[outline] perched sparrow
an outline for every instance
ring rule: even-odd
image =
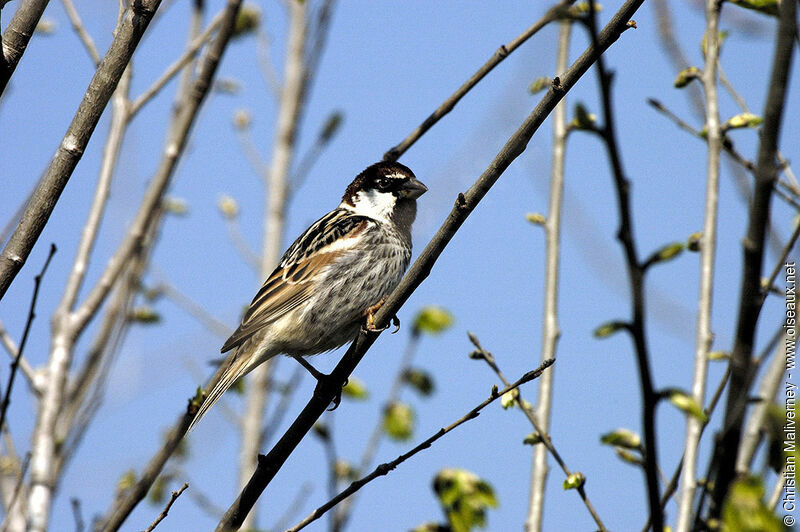
[[[223,363],[225,370],[220,380],[208,393],[189,429],[193,428],[208,410],[233,383],[260,364],[281,353],[297,358],[311,373],[317,373],[302,357],[338,348],[354,338],[365,318],[370,326],[373,312],[399,283],[409,263],[411,255],[411,227],[416,215],[416,201],[427,189],[405,165],[380,161],[361,172],[347,188],[338,207],[315,222],[286,251],[277,267],[257,293],[238,328],[222,347],[221,352],[233,351]]]

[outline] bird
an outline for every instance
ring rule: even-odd
[[[264,362],[280,354],[293,357],[318,379],[324,377],[302,358],[335,349],[354,339],[362,325],[374,329],[373,315],[399,283],[410,262],[412,248],[411,227],[416,215],[416,200],[428,190],[408,167],[398,162],[378,162],[366,168],[348,185],[338,206],[315,222],[293,242],[253,299],[239,326],[221,348],[222,353],[231,352],[223,362],[224,370],[216,384],[208,391],[188,429],[192,430],[214,404],[236,381]]]

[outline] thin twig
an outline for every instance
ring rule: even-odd
[[[138,44],[161,0],[140,0],[129,10],[118,29],[107,53],[92,79],[73,119],[46,172],[39,182],[20,222],[0,255],[0,300],[4,296],[11,283],[21,269],[44,228],[59,198],[84,152],[99,120]],[[0,74],[0,93],[6,84]],[[37,2],[46,5],[46,0]]]
[[[82,532],[85,528],[85,524],[82,515],[80,499],[73,497],[69,499],[71,506],[75,523],[75,532]]]
[[[190,298],[167,280],[163,278],[158,284],[157,289],[161,291],[166,297],[191,316],[207,329],[215,335],[222,338],[228,338],[233,331],[227,325],[217,318],[209,313],[204,307]]]
[[[704,223],[700,244],[700,280],[696,329],[696,343],[692,387],[692,397],[696,404],[701,405],[705,402],[705,394],[709,361],[708,357],[714,337],[711,327],[712,305],[717,239],[717,226],[719,195],[720,156],[723,145],[723,133],[720,121],[717,82],[717,70],[720,52],[719,23],[721,4],[718,0],[706,0],[705,61],[702,78],[706,103],[705,107],[707,154],[707,165],[706,196],[704,210]],[[697,472],[698,454],[704,423],[699,417],[688,415],[686,419],[686,430],[681,477],[682,483],[678,501],[677,532],[688,532],[692,519],[692,506],[697,485]]]
[[[571,89],[602,53],[610,47],[628,27],[630,18],[642,4],[644,0],[627,0],[596,39],[559,79],[553,81],[553,85],[516,132],[512,135],[481,176],[466,193],[458,195],[455,205],[446,220],[375,316],[375,327],[386,326],[412,293],[427,277],[439,256],[469,215],[512,162],[524,151],[530,139],[563,96]],[[328,379],[319,381],[311,399],[292,425],[267,455],[259,458],[259,465],[247,486],[232,504],[218,525],[218,530],[229,530],[239,527],[260,495],[305,435],[326,409],[345,381],[380,334],[362,330]]]
[[[410,338],[391,386],[382,407],[381,412],[398,401],[405,381],[404,376],[411,367],[412,362],[418,350],[420,335],[419,331],[413,330]],[[383,420],[380,415],[364,448],[355,473],[359,475],[363,474],[372,463],[385,431],[383,425]],[[333,530],[343,530],[352,512],[352,506],[357,498],[353,497],[348,499],[334,512],[336,520]]]
[[[229,237],[234,247],[239,253],[241,258],[256,272],[260,271],[261,260],[257,253],[256,254],[243,235],[237,218],[225,220],[225,226]]]
[[[563,459],[555,447],[549,434],[537,419],[536,415],[523,400],[520,392],[516,397],[515,402],[520,408],[541,438],[541,442],[544,447],[554,458],[564,473],[566,478],[570,476],[572,472]],[[482,347],[477,337],[473,333],[468,333],[469,339],[477,349],[476,354],[479,358],[483,359],[501,380],[505,386],[509,386],[509,382],[497,364],[493,354]],[[577,488],[578,493],[598,527],[599,531],[607,531],[607,529],[591,503],[585,491],[585,485],[582,485]]]
[[[286,532],[297,532],[326,513],[326,512],[376,478],[386,475],[399,465],[423,450],[430,448],[433,443],[467,421],[474,419],[479,415],[481,410],[503,395],[515,389],[525,383],[537,378],[549,367],[553,364],[555,360],[551,359],[545,361],[535,370],[529,372],[513,383],[498,391],[496,387],[492,390],[490,396],[457,420],[446,427],[440,429],[434,434],[410,450],[391,461],[379,465],[369,474],[351,483],[349,487],[315,510],[304,519]]]
[[[553,114],[552,166],[548,210],[544,224],[545,236],[545,279],[542,328],[541,360],[556,358],[557,343],[561,333],[558,321],[558,297],[562,200],[563,196],[567,133],[566,98],[558,104]],[[547,454],[550,449],[546,446],[535,446],[531,471],[529,506],[525,526],[527,532],[537,532],[542,530],[546,486],[549,469]],[[554,371],[550,371],[539,381],[538,394],[537,420],[539,425],[536,430],[543,434],[549,434],[554,377]],[[559,24],[559,32],[556,65],[556,73],[560,74],[567,68],[573,21],[563,19]],[[598,526],[604,531],[603,523],[597,518]],[[596,517],[590,504],[590,512]]]
[[[611,95],[611,76],[605,68],[603,56],[597,60],[598,80],[603,112],[603,127],[598,130],[605,144],[613,175],[620,221],[617,236],[625,255],[631,298],[631,321],[628,326],[634,345],[642,396],[642,406],[641,417],[644,430],[645,460],[644,474],[646,479],[649,508],[654,531],[661,532],[663,528],[663,513],[660,507],[657,448],[657,439],[655,427],[655,411],[659,400],[653,384],[646,330],[646,311],[644,281],[646,266],[639,259],[634,233],[629,180],[626,176],[622,165],[621,154],[617,141],[614,114]],[[589,10],[588,23],[592,41],[597,40],[595,4],[593,0],[589,0]]]
[[[785,262],[789,254],[794,247],[800,234],[800,223],[795,223],[795,229],[784,247],[780,257],[779,257],[774,268],[769,276],[763,284],[763,291],[760,305],[762,306],[772,287],[778,274],[785,266]]]
[[[725,498],[735,475],[735,465],[752,377],[751,369],[756,327],[761,307],[761,275],[763,260],[765,235],[770,212],[770,205],[774,184],[778,176],[779,168],[776,156],[779,135],[782,123],[790,67],[794,48],[794,39],[797,29],[796,2],[782,2],[771,75],[768,87],[768,94],[763,115],[764,120],[760,138],[753,199],[750,206],[747,233],[743,243],[744,259],[735,341],[731,357],[731,381],[723,427],[717,440],[712,461],[713,490],[710,511],[710,518],[719,518]],[[701,516],[699,508],[695,516]]]
[[[41,390],[38,389],[36,385],[36,376],[34,370],[25,357],[19,356],[19,351],[18,346],[5,328],[4,324],[0,320],[0,342],[13,360],[18,360],[19,368],[33,391],[37,395],[41,395]]]
[[[283,514],[269,530],[283,530],[287,527],[289,522],[301,508],[303,504],[307,501],[309,496],[313,490],[313,486],[307,482],[302,485],[292,501],[285,510]]]
[[[153,522],[144,532],[152,532],[160,522],[164,520],[167,516],[169,511],[174,503],[178,498],[190,485],[186,481],[178,491],[173,491],[170,498],[162,512],[161,512]]]
[[[572,4],[575,0],[562,0],[557,4],[553,6],[536,22],[508,44],[500,46],[488,61],[483,65],[412,132],[402,141],[384,154],[383,160],[392,161],[399,159],[417,140],[443,117],[451,111],[461,99],[465,95],[502,61],[541,29],[561,16],[566,8]]]
[[[198,109],[210,87],[223,53],[230,39],[237,14],[241,5],[241,0],[228,0],[220,27],[216,37],[203,59],[199,72],[192,85],[191,95],[178,118],[174,138],[167,147],[158,176],[169,175],[173,172],[179,155],[185,146],[188,135],[196,116]],[[108,518],[104,525],[106,530],[110,532],[118,529],[138,503],[142,500],[162,469],[167,460],[178,446],[197,410],[190,405],[185,414],[181,416],[173,429],[168,435],[164,444],[145,469],[136,484],[123,499],[114,503],[108,513]],[[162,190],[154,192],[153,209],[157,208]],[[132,252],[135,248],[138,238],[129,243]],[[212,382],[221,376],[223,370],[218,370]],[[129,255],[127,251],[117,253]]]
[[[57,249],[55,244],[51,244],[50,250],[46,259],[40,272],[34,279],[34,288],[27,319],[16,356],[10,366],[10,372],[4,395],[0,409],[0,431],[4,426],[8,408],[10,403],[10,398],[17,370],[19,366],[19,361],[22,356],[33,321],[36,317],[35,308],[42,279],[49,265],[51,260]]]
[[[193,59],[205,43],[210,40],[214,33],[222,22],[222,12],[213,19],[202,33],[188,44],[187,48],[182,55],[169,66],[155,82],[130,104],[129,111],[129,117],[133,118],[144,105],[157,95],[160,90]]]
[[[62,0],[63,5],[74,30],[85,48],[96,68],[100,64],[101,58],[93,39],[86,29],[72,1],[73,0]]]

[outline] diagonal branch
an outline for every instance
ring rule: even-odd
[[[8,83],[24,53],[44,10],[48,4],[49,0],[23,0],[2,35],[2,46],[0,50],[0,95],[1,97]]]
[[[461,99],[465,95],[510,54],[549,23],[559,18],[567,7],[571,5],[576,0],[563,0],[549,9],[544,16],[509,43],[500,47],[487,62],[483,65],[411,133],[405,139],[385,153],[383,159],[389,161],[397,160],[427,131],[454,108]]]
[[[620,222],[617,234],[617,238],[622,246],[625,256],[631,296],[631,321],[627,327],[633,340],[640,381],[642,397],[642,422],[645,440],[645,464],[644,471],[646,480],[648,501],[653,530],[661,532],[663,528],[663,512],[660,505],[657,452],[655,426],[655,412],[658,401],[658,396],[654,389],[651,372],[649,351],[647,341],[645,313],[646,309],[644,279],[648,264],[640,261],[634,236],[630,190],[630,182],[625,174],[617,141],[611,93],[612,75],[605,69],[604,60],[600,57],[597,62],[599,84],[603,113],[603,127],[598,130],[604,142],[612,170],[617,199]],[[589,16],[588,21],[592,40],[597,39],[596,24],[596,14],[593,0],[589,0]]]
[[[332,508],[373,480],[381,476],[385,476],[399,465],[412,457],[419,452],[428,448],[439,439],[464,423],[477,417],[481,410],[503,395],[540,376],[554,363],[555,359],[549,359],[542,362],[537,369],[529,372],[513,383],[507,383],[504,389],[498,391],[495,386],[489,397],[447,427],[440,428],[436,433],[405,453],[393,460],[379,465],[369,474],[351,483],[349,487],[315,510],[294,527],[290,528],[285,532],[297,532],[319,518]]]
[[[506,143],[485,171],[466,193],[458,195],[455,205],[445,221],[375,317],[375,327],[386,326],[402,305],[429,274],[439,256],[469,215],[512,162],[524,151],[531,138],[555,106],[606,49],[611,46],[628,27],[628,21],[644,0],[627,0],[596,39],[564,74],[563,78],[554,79],[553,85],[533,111]],[[292,425],[266,456],[259,457],[259,465],[248,484],[228,510],[218,525],[217,530],[228,530],[238,528],[260,495],[304,436],[326,409],[344,382],[380,334],[363,331],[357,337],[328,379],[319,382],[311,399]]]
[[[56,246],[52,243],[50,251],[40,272],[34,279],[34,289],[24,330],[15,358],[11,365],[9,376],[2,402],[0,405],[0,430],[2,430],[5,422],[8,407],[10,403],[10,397],[19,363],[25,347],[32,323],[35,318],[35,308],[42,279],[56,250]]]
[[[99,120],[138,44],[161,0],[137,0],[132,4],[117,31],[109,49],[91,81],[74,117],[45,174],[39,182],[17,227],[0,255],[0,300],[4,296],[11,283],[22,267],[44,228],[59,198],[84,152]],[[5,85],[0,77],[0,92]]]
[[[761,131],[754,190],[750,206],[748,228],[743,244],[744,266],[742,277],[735,341],[731,359],[731,380],[723,426],[718,438],[714,454],[712,471],[714,482],[710,512],[711,518],[720,516],[723,503],[735,476],[735,465],[752,377],[751,369],[756,327],[761,307],[761,275],[764,251],[764,242],[773,188],[778,175],[777,146],[782,122],[795,36],[797,31],[796,2],[782,2],[780,6],[780,19],[777,30],[775,51],[764,114],[764,123]]]

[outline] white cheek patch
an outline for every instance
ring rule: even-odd
[[[367,191],[360,191],[356,194],[353,208],[352,209],[355,213],[388,222],[395,206],[396,200],[395,196],[391,193],[379,192],[375,190],[369,190]]]

